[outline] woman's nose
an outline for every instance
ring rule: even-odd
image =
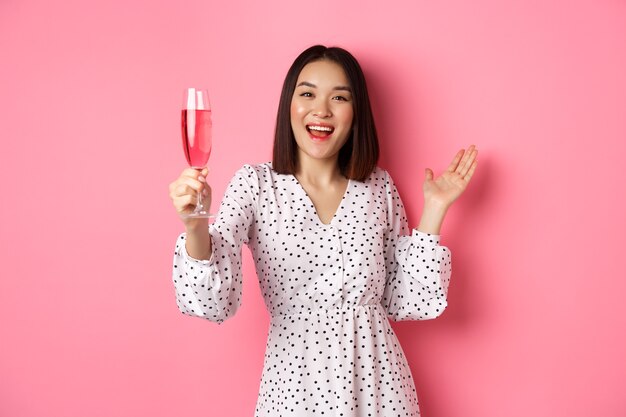
[[[322,100],[320,100],[315,103],[314,111],[313,109],[313,115],[321,118],[330,117],[332,114],[326,102]]]

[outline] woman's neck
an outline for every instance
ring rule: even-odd
[[[317,186],[324,186],[339,181],[345,180],[345,178],[340,171],[337,158],[325,159],[315,159],[300,155],[296,172],[296,176],[300,182],[305,182]]]

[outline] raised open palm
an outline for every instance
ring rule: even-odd
[[[467,149],[467,153],[464,149],[459,150],[451,163],[446,170],[439,176],[433,179],[433,172],[430,168],[426,168],[426,177],[423,185],[424,201],[438,204],[448,208],[463,192],[466,188],[477,166],[477,155],[478,151],[473,144]]]

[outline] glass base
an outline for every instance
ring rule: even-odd
[[[205,218],[214,219],[216,214],[210,213],[204,210],[199,210],[201,211],[196,211],[186,214],[182,215],[183,218]]]

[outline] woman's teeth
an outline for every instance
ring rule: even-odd
[[[310,125],[312,126],[307,126],[307,130],[311,133],[310,134],[316,137],[322,138],[331,135],[334,130],[334,128],[329,126],[324,126]]]
[[[318,126],[308,126],[308,129],[311,130],[323,131],[332,132],[333,130],[334,129],[330,127]]]

